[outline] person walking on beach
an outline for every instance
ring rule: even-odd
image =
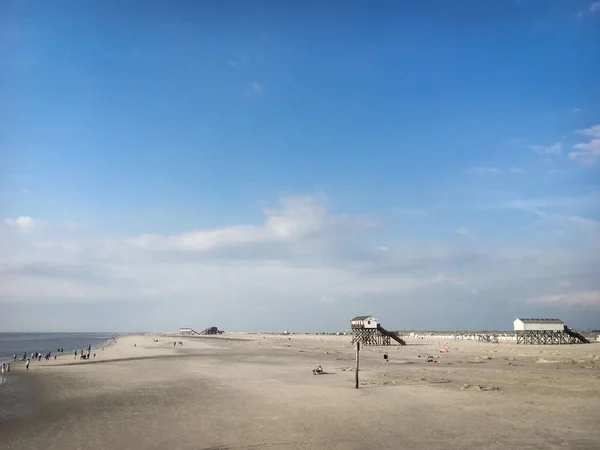
[[[17,355],[15,352],[13,355],[13,361],[16,361],[17,359]]]
[[[78,359],[77,358],[78,353],[76,349],[74,352],[74,359]]]
[[[30,369],[29,368],[30,362],[32,360],[28,359],[27,358],[26,365],[26,370]]]

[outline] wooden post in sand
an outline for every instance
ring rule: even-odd
[[[355,359],[356,357],[355,377],[355,389],[359,389],[359,357],[360,345],[360,341],[356,341],[355,344],[355,348],[356,354]]]

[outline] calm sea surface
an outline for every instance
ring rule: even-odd
[[[105,346],[114,339],[117,335],[116,333],[0,333],[0,362],[12,360],[15,352],[20,359],[24,353],[29,354],[37,352],[44,354],[48,352],[56,353],[59,348],[63,348],[65,353],[71,353],[76,350],[87,349],[89,345],[93,348],[99,348]]]

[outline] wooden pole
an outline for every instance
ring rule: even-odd
[[[360,345],[360,341],[355,342],[356,357],[355,378],[355,389],[359,389],[359,357]]]

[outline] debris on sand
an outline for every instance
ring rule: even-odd
[[[542,358],[538,359],[536,362],[536,363],[549,364],[553,364],[560,363],[563,361],[557,360],[549,360]]]
[[[500,390],[500,388],[496,386],[476,385],[464,384],[461,389],[463,391],[493,391]]]

